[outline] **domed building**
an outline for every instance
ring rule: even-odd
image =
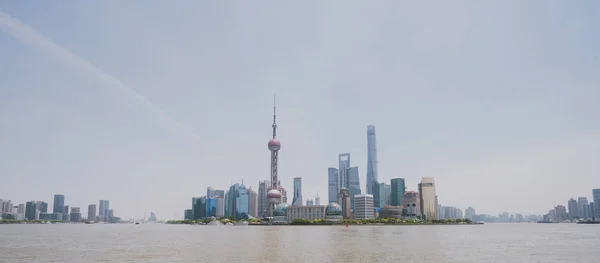
[[[287,223],[287,211],[289,204],[284,203],[280,203],[282,204],[277,205],[273,212],[273,223]]]
[[[334,221],[342,220],[343,218],[343,213],[342,206],[337,203],[333,202],[332,202],[327,205],[325,213],[326,217],[327,220]]]

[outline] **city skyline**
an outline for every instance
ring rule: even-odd
[[[592,200],[591,188],[600,188],[600,171],[596,160],[600,152],[600,125],[592,120],[600,115],[597,70],[600,64],[597,40],[599,19],[586,10],[596,10],[597,3],[547,3],[542,11],[535,3],[439,3],[435,12],[425,3],[406,3],[398,7],[352,2],[336,8],[324,5],[318,8],[297,5],[242,3],[235,13],[226,3],[173,5],[166,3],[143,3],[146,8],[98,3],[38,3],[35,8],[19,2],[0,2],[0,51],[2,79],[0,83],[0,133],[4,139],[0,151],[1,197],[23,204],[33,199],[48,202],[51,211],[53,194],[64,193],[70,206],[84,208],[100,199],[110,200],[110,205],[122,218],[139,217],[151,210],[160,218],[181,217],[192,196],[202,196],[207,186],[228,190],[230,181],[244,181],[254,189],[269,176],[265,145],[269,138],[272,94],[277,92],[278,137],[284,144],[279,164],[279,176],[290,200],[294,177],[302,177],[303,199],[314,199],[318,188],[325,204],[328,167],[337,167],[337,155],[348,152],[359,171],[361,192],[366,194],[367,144],[365,126],[377,126],[378,181],[388,183],[393,178],[405,178],[407,190],[415,191],[422,177],[434,177],[440,203],[464,209],[471,206],[479,212],[496,215],[505,211],[542,214],[557,205],[582,195]],[[167,15],[161,22],[154,19],[158,13]]]

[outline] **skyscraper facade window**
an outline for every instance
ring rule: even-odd
[[[373,185],[377,183],[378,179],[377,149],[376,145],[376,141],[375,126],[373,125],[367,125],[367,152],[368,156],[367,165],[366,186],[367,194],[373,194]]]

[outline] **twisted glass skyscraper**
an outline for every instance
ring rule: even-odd
[[[367,125],[367,144],[368,150],[367,170],[366,181],[367,179],[366,186],[367,194],[373,194],[373,185],[378,183],[378,176],[377,155],[376,138],[375,129],[375,125]]]

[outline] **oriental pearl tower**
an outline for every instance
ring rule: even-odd
[[[275,100],[274,98],[273,117],[273,122],[272,127],[273,131],[272,138],[268,143],[268,148],[271,153],[271,164],[270,185],[268,188],[267,196],[266,199],[269,204],[267,212],[267,217],[272,217],[276,206],[282,202],[282,192],[285,193],[285,190],[279,185],[278,170],[278,152],[281,146],[280,140],[276,139],[276,130],[277,126],[276,121],[276,111]]]

